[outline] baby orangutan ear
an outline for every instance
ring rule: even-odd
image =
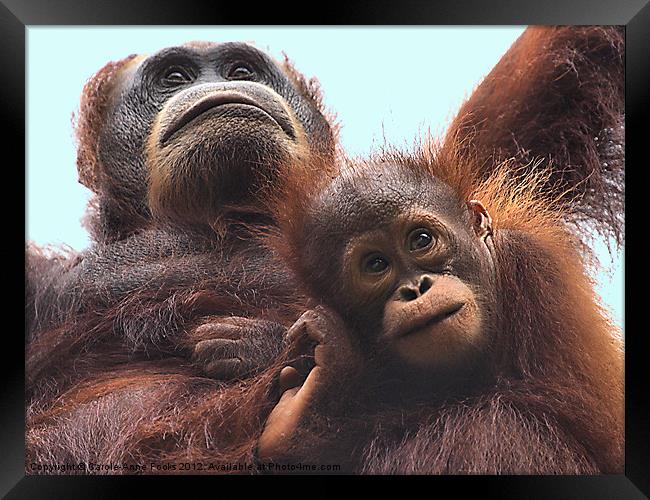
[[[487,210],[481,202],[477,200],[471,200],[467,202],[468,207],[472,212],[474,216],[474,222],[473,227],[478,237],[484,239],[493,234],[492,225],[492,219]]]

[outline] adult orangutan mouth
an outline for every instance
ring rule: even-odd
[[[200,99],[183,112],[174,118],[163,134],[160,140],[161,144],[167,142],[172,135],[196,118],[208,111],[219,106],[230,104],[254,107],[261,111],[278,124],[283,131],[292,139],[296,139],[296,133],[289,119],[283,116],[274,116],[275,114],[264,107],[254,99],[239,92],[221,90],[214,92]]]

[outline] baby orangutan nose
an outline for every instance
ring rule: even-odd
[[[400,286],[397,291],[397,300],[408,301],[416,300],[419,297],[425,293],[431,288],[434,282],[434,277],[425,274],[416,279],[414,284],[408,284]]]

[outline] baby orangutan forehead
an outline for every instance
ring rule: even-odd
[[[452,219],[465,217],[464,204],[450,187],[431,175],[420,174],[400,165],[388,164],[378,164],[362,170],[344,173],[321,195],[314,209],[320,220],[335,222],[348,234],[374,228],[391,222],[398,215],[417,207],[436,213],[443,214]]]

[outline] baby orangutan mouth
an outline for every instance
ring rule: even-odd
[[[413,288],[408,285],[401,287],[395,295],[395,299],[387,303],[384,312],[384,334],[387,339],[393,339],[397,341],[417,333],[426,332],[438,336],[444,332],[453,333],[463,329],[469,326],[466,320],[475,314],[474,302],[474,295],[467,285],[454,276],[441,275],[435,276],[426,275],[419,280],[428,280],[427,289],[416,297],[407,295]]]
[[[481,321],[481,313],[472,290],[461,280],[451,275],[431,275],[427,274],[419,278],[418,286],[407,284],[397,289],[393,300],[387,302],[384,312],[383,325],[384,337],[401,359],[409,364],[423,368],[438,368],[451,364],[455,364],[476,341],[480,341]]]
[[[465,302],[460,302],[449,305],[443,305],[436,313],[435,305],[432,305],[432,315],[428,319],[425,317],[413,317],[412,325],[406,321],[402,324],[400,329],[394,332],[391,336],[398,337],[402,337],[413,334],[424,333],[435,334],[439,329],[437,328],[439,324],[447,320],[456,314],[465,306]]]

